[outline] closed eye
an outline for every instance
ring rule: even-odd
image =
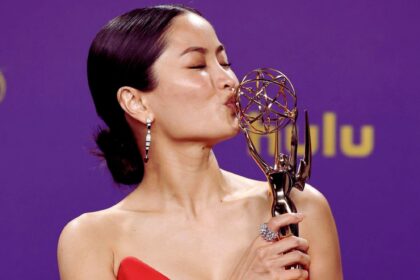
[[[223,64],[219,64],[224,67],[230,68],[232,64],[230,63],[221,63]]]
[[[207,66],[205,65],[195,65],[197,66],[193,66],[187,67],[190,69],[203,69]],[[230,63],[221,63],[220,65],[227,68],[230,68],[232,64]]]
[[[202,69],[206,67],[206,65],[198,65],[189,67],[187,68],[194,69]]]

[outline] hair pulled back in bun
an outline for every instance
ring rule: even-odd
[[[133,133],[125,118],[124,112],[117,101],[117,90],[123,86],[129,86],[145,92],[153,90],[157,85],[152,74],[151,67],[161,54],[165,46],[164,35],[173,18],[186,12],[190,12],[201,15],[197,10],[180,5],[161,5],[157,6],[135,9],[117,17],[108,22],[96,35],[90,47],[87,62],[87,70],[88,82],[97,113],[108,127],[102,128],[95,136],[96,143],[107,163],[109,169],[115,182],[127,185],[136,185],[140,183],[143,177],[144,168],[142,158],[137,146]]]

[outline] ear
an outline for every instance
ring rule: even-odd
[[[144,98],[144,93],[132,87],[124,86],[119,88],[117,92],[117,99],[122,109],[131,117],[137,120],[142,123],[146,124],[147,117],[153,121],[154,115],[150,108],[147,104],[146,98]]]

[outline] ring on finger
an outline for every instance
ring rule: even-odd
[[[270,241],[275,241],[279,240],[279,234],[276,232],[272,232],[274,231],[270,230],[267,223],[264,223],[260,225],[259,232],[262,238],[267,241],[272,242]]]

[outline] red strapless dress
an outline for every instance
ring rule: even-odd
[[[169,278],[159,272],[137,258],[129,256],[123,259],[120,264],[118,271],[117,280],[169,280]]]

